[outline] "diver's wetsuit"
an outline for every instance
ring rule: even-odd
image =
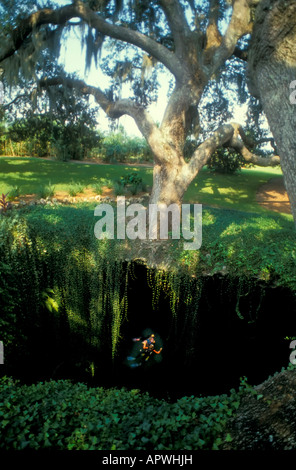
[[[143,351],[141,355],[145,357],[145,361],[146,359],[147,361],[152,354],[153,353],[159,354],[161,352],[162,348],[158,351],[155,350],[155,341],[153,336],[153,340],[149,338],[151,338],[151,335],[150,337],[142,342],[143,346]]]
[[[132,366],[135,367],[140,366],[143,360],[146,361],[150,358],[153,353],[159,354],[162,350],[162,348],[158,351],[155,350],[155,342],[154,335],[150,335],[149,337],[143,340],[142,339],[142,343],[143,347],[135,357],[128,357],[129,362],[130,361],[135,361],[134,365]],[[134,341],[141,341],[142,338],[135,338]],[[142,359],[140,363],[139,364],[139,359]]]

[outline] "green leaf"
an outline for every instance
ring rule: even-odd
[[[141,441],[145,444],[147,444],[150,440],[144,436],[141,438]]]

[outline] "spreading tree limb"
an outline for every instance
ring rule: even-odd
[[[259,166],[275,166],[280,164],[280,156],[263,157],[253,154],[246,145],[247,139],[241,125],[237,123],[230,123],[221,126],[207,139],[197,148],[188,164],[183,169],[184,177],[192,181],[198,173],[207,163],[212,155],[219,147],[224,146],[232,148],[239,152],[247,163],[252,163]]]

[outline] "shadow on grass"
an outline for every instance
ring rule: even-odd
[[[152,172],[151,168],[136,168],[119,165],[109,165],[83,164],[44,160],[36,158],[0,157],[0,179],[1,181],[0,192],[6,192],[12,187],[18,186],[22,195],[37,193],[40,187],[48,184],[49,182],[54,185],[56,190],[66,190],[72,182],[78,182],[85,186],[90,186],[95,183],[101,178],[109,179],[114,181],[123,175],[133,171],[139,172],[145,183],[151,184],[152,180]]]

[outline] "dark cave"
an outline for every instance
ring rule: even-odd
[[[33,332],[29,350],[13,365],[5,364],[2,368],[3,375],[11,375],[27,383],[49,380],[69,379],[88,383],[92,386],[136,388],[157,397],[173,400],[186,395],[217,395],[229,392],[231,388],[238,389],[241,377],[247,377],[248,384],[257,385],[289,364],[290,342],[287,338],[295,337],[296,328],[296,295],[287,288],[271,287],[261,282],[252,282],[250,290],[239,295],[239,281],[222,274],[207,276],[203,280],[197,315],[193,318],[180,308],[174,319],[170,308],[169,299],[161,295],[156,309],[152,309],[152,291],[147,282],[147,267],[140,263],[134,263],[134,276],[128,283],[128,315],[122,322],[118,352],[113,362],[110,356],[110,348],[104,346],[100,352],[86,345],[84,337],[74,336],[69,332],[66,320],[60,319],[57,327],[50,324],[50,320]],[[132,338],[143,335],[145,331],[155,332],[158,345],[164,346],[162,353],[137,369],[128,368],[126,359],[133,346]],[[89,363],[94,364],[94,374],[90,374]]]
[[[240,377],[247,377],[249,384],[257,385],[282,368],[288,366],[290,351],[289,347],[290,341],[285,338],[294,336],[296,331],[296,296],[289,289],[269,287],[261,283],[252,283],[252,289],[239,299],[239,314],[236,310],[238,302],[238,293],[235,287],[240,283],[231,281],[227,276],[218,275],[206,277],[203,282],[202,293],[199,301],[197,317],[194,321],[180,309],[176,319],[172,318],[168,300],[161,296],[157,309],[153,311],[151,305],[151,290],[146,282],[146,266],[137,265],[136,271],[137,279],[133,280],[129,287],[129,319],[122,326],[124,340],[121,346],[122,359],[128,352],[131,338],[140,334],[147,328],[159,335],[163,344],[162,361],[142,369],[130,370],[118,360],[116,366],[116,372],[123,384],[146,390],[151,394],[162,395],[176,398],[187,395],[214,395],[226,393],[232,388],[237,388],[240,384]]]

